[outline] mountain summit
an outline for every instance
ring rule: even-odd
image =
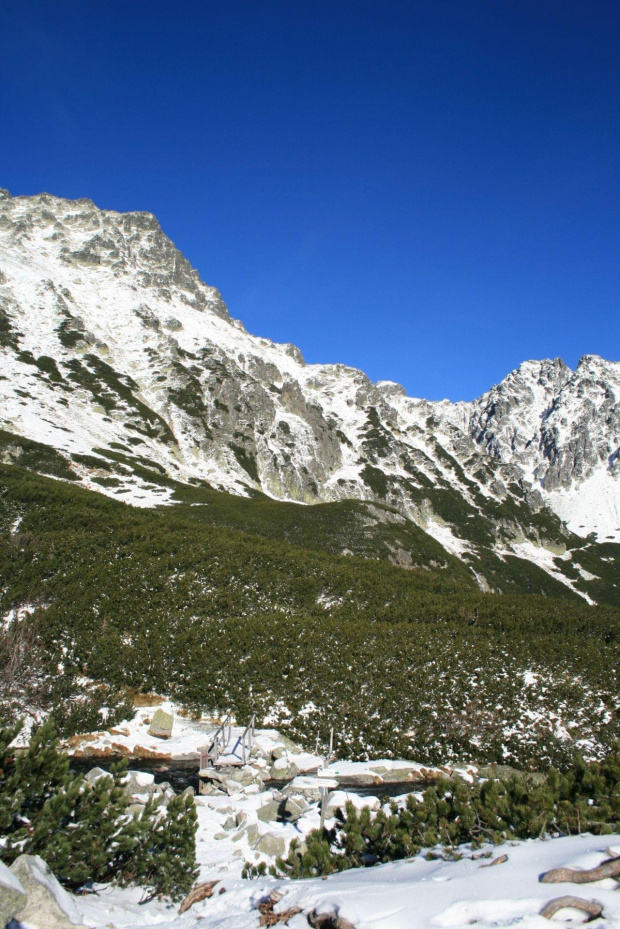
[[[531,562],[584,597],[596,596],[589,582],[597,576],[572,559],[594,544],[620,542],[620,364],[586,354],[573,371],[560,360],[528,361],[472,403],[431,402],[408,397],[400,385],[386,381],[372,383],[361,371],[342,365],[306,365],[298,348],[251,336],[228,311],[218,290],[205,284],[149,213],[104,212],[87,199],[71,201],[51,196],[15,197],[0,189],[0,427],[4,432],[2,455],[6,462],[27,464],[26,439],[51,449],[64,460],[69,478],[138,506],[173,502],[176,485],[204,485],[233,494],[310,504],[349,500],[369,501],[383,521],[414,523],[464,562],[483,588],[498,589],[497,573],[510,557]],[[415,566],[416,558],[407,552],[401,563]]]

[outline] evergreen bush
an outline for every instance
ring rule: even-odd
[[[316,877],[349,868],[366,866],[410,857],[425,849],[442,848],[451,855],[458,854],[457,847],[467,843],[475,850],[487,843],[500,844],[508,840],[579,834],[586,831],[601,835],[617,832],[620,827],[620,750],[616,749],[601,763],[586,763],[579,757],[564,774],[552,769],[544,778],[513,775],[507,778],[490,779],[471,785],[460,779],[443,779],[425,791],[421,800],[409,793],[403,809],[394,801],[373,814],[368,808],[357,809],[350,801],[338,814],[333,828],[313,831],[306,837],[305,848],[293,843],[286,858],[278,858],[274,873],[293,878]]]
[[[165,810],[150,799],[138,816],[129,812],[130,799],[124,787],[127,763],[121,762],[107,775],[90,782],[70,772],[68,758],[59,748],[56,728],[51,720],[35,730],[26,751],[13,753],[10,746],[20,727],[0,730],[0,858],[9,864],[22,853],[41,855],[61,883],[73,891],[88,881],[140,885],[150,894],[178,899],[191,889],[197,875],[195,851],[196,814],[192,796],[182,795],[173,798]]]

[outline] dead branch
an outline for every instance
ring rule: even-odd
[[[495,866],[504,863],[508,860],[508,855],[504,854],[487,863],[479,865],[480,868],[487,868]]]
[[[589,883],[609,878],[617,878],[620,874],[620,857],[616,857],[595,868],[587,870],[576,870],[568,868],[559,868],[551,870],[543,874],[539,880],[543,883],[552,883],[569,882],[578,884]]]
[[[214,887],[220,882],[217,880],[198,884],[183,900],[178,911],[180,915],[185,912],[196,903],[209,898],[213,895]]]
[[[282,898],[283,894],[277,891],[272,891],[267,899],[258,905],[258,909],[261,914],[259,921],[259,926],[264,927],[270,927],[279,924],[287,924],[289,919],[301,912],[300,908],[296,907],[292,907],[284,911],[278,912],[274,912],[274,906]]]
[[[550,920],[560,909],[569,908],[577,909],[588,914],[588,918],[586,922],[601,916],[603,912],[603,908],[601,904],[596,901],[589,901],[569,895],[553,899],[544,905],[540,911],[540,915]]]

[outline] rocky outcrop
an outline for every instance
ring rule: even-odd
[[[27,894],[24,887],[16,875],[2,862],[0,862],[0,925],[4,926],[8,923],[23,909],[27,902]]]
[[[11,867],[11,872],[19,881],[25,890],[27,898],[23,905],[15,914],[21,923],[32,925],[42,929],[72,929],[76,927],[83,929],[80,914],[72,898],[59,883],[47,865],[39,856],[20,855]]]

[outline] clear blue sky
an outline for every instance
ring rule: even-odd
[[[208,283],[219,287],[230,308],[256,334],[297,344],[310,362],[344,362],[365,370],[373,379],[398,379],[412,395],[467,400],[488,388],[524,359],[561,356],[572,366],[584,352],[620,359],[620,2],[614,0],[432,0],[426,2],[263,0],[166,0],[3,0],[0,10],[0,184],[18,195],[47,191],[65,197],[88,196],[104,208],[150,210]]]

